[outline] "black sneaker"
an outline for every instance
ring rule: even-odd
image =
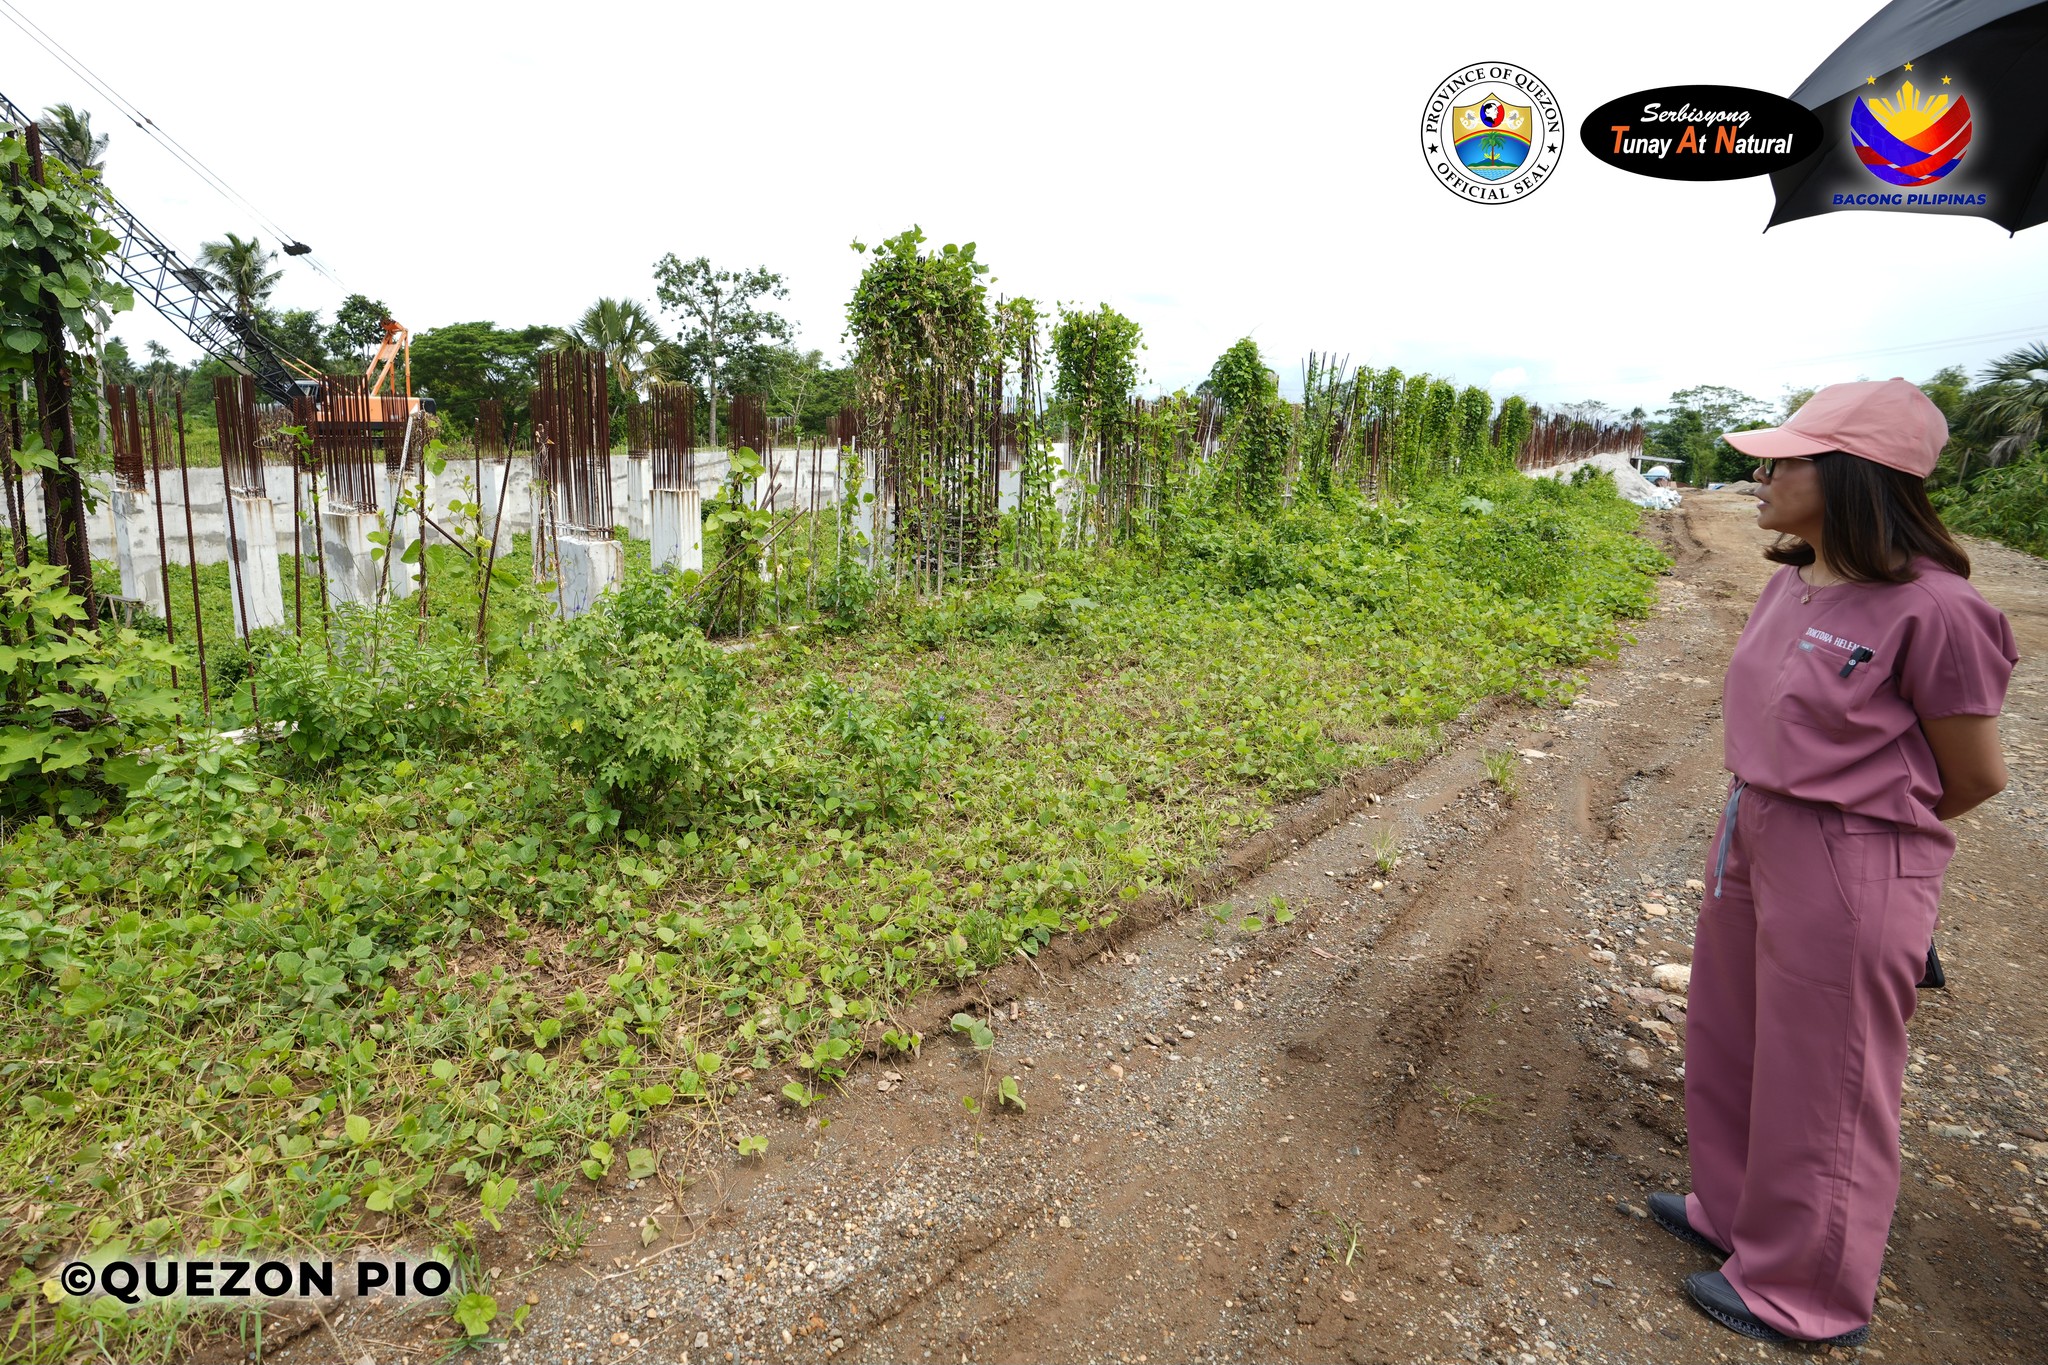
[[[1729,1252],[1690,1226],[1684,1196],[1667,1192],[1657,1192],[1649,1195],[1646,1201],[1648,1210],[1659,1226],[1681,1240],[1724,1256]]]
[[[1719,1271],[1694,1273],[1686,1278],[1685,1286],[1693,1301],[1712,1319],[1731,1330],[1760,1341],[1781,1344],[1806,1340],[1788,1336],[1758,1319],[1747,1307],[1738,1294]],[[1850,1331],[1810,1343],[1831,1346],[1853,1346],[1862,1344],[1869,1336],[1870,1326],[1866,1324]]]

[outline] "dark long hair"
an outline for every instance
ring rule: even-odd
[[[1971,573],[1970,559],[1940,520],[1929,500],[1923,478],[1842,452],[1828,452],[1812,457],[1822,490],[1822,533],[1828,568],[1851,582],[1905,583],[1918,576],[1912,562],[1921,555],[1966,579]],[[1782,564],[1805,565],[1815,562],[1815,548],[1797,537],[1785,536],[1763,552],[1767,559]]]

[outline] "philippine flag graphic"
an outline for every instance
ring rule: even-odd
[[[1952,105],[1947,94],[1925,99],[1908,80],[1891,100],[1858,99],[1852,107],[1850,130],[1857,155],[1871,173],[1887,183],[1903,187],[1925,186],[1948,175],[1960,162],[1972,138],[1972,119],[1967,99],[1957,98]]]

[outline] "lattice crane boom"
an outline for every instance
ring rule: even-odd
[[[216,291],[205,273],[191,266],[102,185],[102,223],[120,242],[110,266],[111,273],[207,354],[240,373],[249,374],[266,397],[288,407],[301,392],[288,361],[261,333],[254,321]],[[4,95],[0,93],[0,121],[14,128],[25,128],[33,119]],[[45,148],[78,170],[84,170],[46,139]]]

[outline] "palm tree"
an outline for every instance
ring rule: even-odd
[[[46,108],[38,124],[43,138],[64,158],[80,168],[95,171],[103,171],[109,136],[104,134],[95,135],[92,130],[90,113],[66,104],[57,104]]]
[[[1996,360],[1981,373],[1982,385],[1970,394],[1971,426],[1979,434],[1991,440],[1984,457],[1988,466],[2002,465],[2032,449],[2042,436],[2044,415],[2048,415],[2048,343],[2036,342],[2017,349]]]
[[[199,256],[199,272],[211,287],[230,296],[241,314],[253,324],[283,272],[270,269],[276,254],[264,250],[255,236],[245,240],[230,231],[224,241],[210,241],[202,245]]]
[[[571,331],[572,338],[580,344],[603,354],[622,392],[632,396],[645,371],[648,351],[662,339],[658,327],[643,305],[631,299],[601,298],[588,308]]]

